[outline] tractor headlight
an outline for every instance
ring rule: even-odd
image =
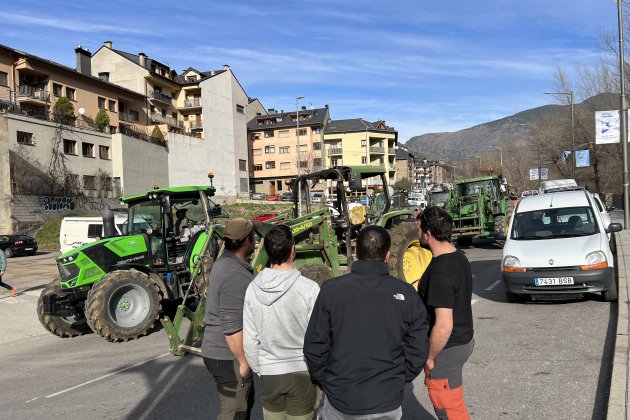
[[[60,260],[62,264],[64,264],[75,261],[78,258],[79,254],[80,253],[76,253],[64,258],[63,258]]]

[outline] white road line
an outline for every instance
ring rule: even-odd
[[[36,398],[33,398],[25,402],[28,403],[34,401],[38,399],[38,397],[34,397]]]
[[[471,306],[474,305],[477,301],[478,303],[478,299],[472,299],[471,302]]]
[[[112,372],[108,374],[94,379],[74,386],[66,389],[46,396],[45,398],[51,398],[76,389],[81,387],[101,380],[122,372],[145,364],[159,359],[169,355],[171,353],[166,353],[159,356],[153,358],[116,371]]]
[[[502,282],[500,281],[502,280],[497,280],[494,282],[484,290],[489,291],[493,289]]]

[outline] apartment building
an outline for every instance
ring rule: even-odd
[[[27,207],[35,201],[23,197],[72,196],[80,192],[81,197],[112,198],[123,193],[138,193],[157,182],[168,184],[168,177],[157,165],[168,162],[164,146],[150,143],[148,137],[126,125],[120,117],[120,107],[134,111],[143,119],[145,96],[93,76],[34,55],[0,45],[0,152],[3,157],[0,161],[0,221],[0,231],[8,233],[21,223],[32,222],[42,217],[36,208],[20,212],[15,203],[24,202]],[[74,115],[61,122],[53,112],[54,106],[61,96],[67,98],[73,106]],[[100,109],[105,109],[109,118],[109,127],[102,129],[96,127],[95,116]],[[81,49],[76,50],[78,69],[83,65]],[[133,165],[122,166],[122,157],[128,159],[133,155]],[[145,170],[133,172],[138,167]],[[134,150],[142,150],[137,156]]]
[[[418,187],[424,191],[433,185],[440,184],[451,180],[446,179],[445,163],[439,161],[424,159],[416,159],[416,180]]]
[[[400,145],[396,150],[395,160],[396,164],[396,169],[395,180],[398,181],[404,179],[406,179],[415,184],[416,173],[415,172],[415,160],[414,155],[410,153],[407,149]]]
[[[356,119],[332,120],[325,128],[323,138],[326,163],[327,167],[346,165],[371,165],[383,167],[386,171],[386,177],[389,183],[394,183],[396,171],[395,160],[398,134],[394,127],[390,127],[383,121],[370,122],[359,118]],[[365,186],[380,185],[380,178],[364,179]]]
[[[169,178],[173,185],[205,183],[207,172],[212,171],[215,175],[215,181],[221,184],[222,192],[226,199],[249,196],[247,137],[248,116],[265,112],[259,100],[251,100],[227,64],[218,70],[201,71],[190,67],[179,74],[168,66],[144,53],[133,54],[113,48],[112,42],[107,41],[89,58],[90,64],[89,69],[92,75],[120,85],[146,96],[147,117],[144,123],[150,126],[156,124],[169,138]]]
[[[308,109],[304,106],[298,110],[290,112],[286,112],[269,109],[267,114],[254,117],[248,122],[248,131],[250,162],[250,180],[252,192],[262,192],[270,194],[276,194],[290,191],[289,182],[299,174],[311,173],[324,168],[324,160],[322,151],[323,133],[329,120],[329,110],[327,104],[324,108]]]

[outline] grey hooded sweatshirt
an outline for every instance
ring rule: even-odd
[[[317,283],[305,277],[297,269],[279,270],[264,268],[248,286],[245,296],[243,319],[243,345],[246,358],[253,371],[261,375],[278,375],[308,370],[303,355],[303,345],[305,333],[319,290]]]

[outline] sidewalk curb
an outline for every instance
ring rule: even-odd
[[[628,293],[628,274],[627,270],[630,269],[630,231],[622,231],[615,235],[616,239],[619,289],[618,300],[618,319],[613,358],[613,367],[610,392],[608,404],[607,418],[612,419],[626,419],[627,409],[627,393],[628,379],[629,345],[628,336],[629,332],[628,321],[628,308],[629,304]],[[628,249],[624,249],[624,242],[625,244]],[[629,258],[628,262],[625,258]]]

